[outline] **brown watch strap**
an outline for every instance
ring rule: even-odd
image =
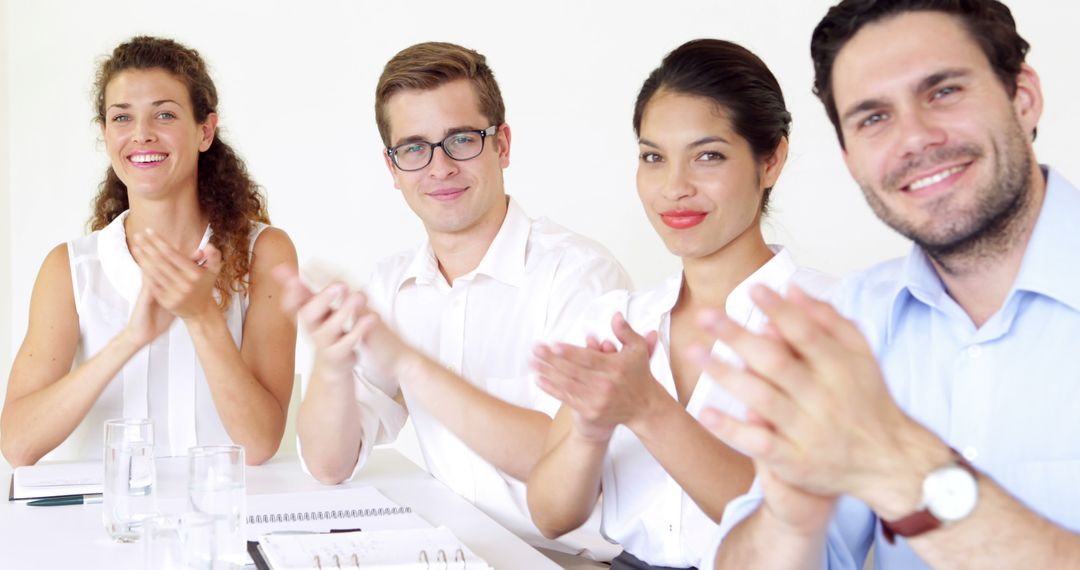
[[[895,543],[895,536],[913,537],[938,528],[943,524],[925,507],[913,513],[896,521],[886,521],[881,518],[882,532],[883,536],[890,545]],[[974,467],[961,455],[955,449],[951,449],[956,464],[969,472],[972,476],[977,478],[977,473]]]

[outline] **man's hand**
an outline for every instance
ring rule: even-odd
[[[743,358],[745,370],[712,359],[705,348],[696,346],[691,354],[722,386],[746,404],[756,422],[717,414],[709,423],[717,436],[754,457],[769,475],[811,496],[831,497],[847,493],[864,500],[886,520],[910,514],[919,504],[921,479],[932,469],[946,462],[949,448],[906,415],[894,404],[871,350],[858,328],[827,304],[813,299],[794,286],[787,300],[761,285],[752,291],[754,301],[770,320],[766,334],[753,334],[715,311],[702,313],[702,325]],[[784,486],[774,485],[775,493],[793,495]],[[780,508],[779,500],[767,501],[771,508]]]

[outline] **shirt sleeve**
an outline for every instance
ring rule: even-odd
[[[849,497],[842,497],[830,522],[826,537],[826,550],[819,567],[830,570],[860,570],[867,555],[874,536],[877,519],[864,503]],[[751,489],[745,494],[734,499],[726,506],[715,538],[707,553],[702,558],[701,570],[714,570],[715,555],[730,532],[760,508],[764,499],[761,489],[759,479],[755,479]]]
[[[583,322],[589,320],[587,314],[595,311],[599,299],[612,291],[627,291],[631,286],[631,282],[623,267],[608,255],[596,255],[582,263],[573,263],[566,259],[555,275],[549,300],[543,342],[565,342],[573,344],[584,345],[585,326]],[[535,408],[553,418],[562,403],[538,387],[535,374],[530,374],[528,385],[534,394]]]

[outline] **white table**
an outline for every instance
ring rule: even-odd
[[[141,544],[120,544],[109,539],[102,525],[102,504],[53,507],[29,507],[22,501],[0,501],[0,569],[101,569],[118,570],[143,568]],[[558,569],[555,564],[440,483],[396,451],[389,449],[374,450],[367,465],[356,479],[341,487],[373,485],[391,500],[412,510],[431,524],[447,526],[464,543],[498,570]],[[297,460],[276,460],[264,465],[246,468],[247,494],[268,494],[329,489],[301,471]],[[158,500],[181,499],[186,490],[186,458],[158,459]],[[6,486],[10,479],[10,471],[4,471],[2,480]]]

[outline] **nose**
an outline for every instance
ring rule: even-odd
[[[697,192],[691,179],[688,166],[675,162],[671,162],[668,170],[668,174],[664,182],[662,193],[664,197],[671,201],[675,201],[692,196]]]
[[[913,109],[898,119],[901,152],[905,158],[918,156],[935,147],[944,144],[947,138],[945,130],[938,124],[928,112],[920,109]]]
[[[156,140],[156,135],[150,120],[138,118],[134,120],[134,124],[131,131],[132,135],[132,141],[138,143],[146,143]]]
[[[459,167],[459,163],[448,156],[443,148],[440,146],[432,149],[432,157],[429,166],[429,174],[432,178],[441,179],[449,178],[458,172]]]

